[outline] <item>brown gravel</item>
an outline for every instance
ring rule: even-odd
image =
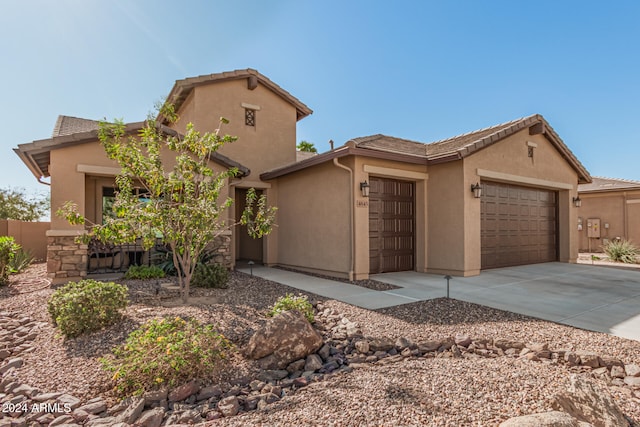
[[[555,393],[566,389],[570,371],[565,367],[501,357],[496,359],[415,359],[387,365],[372,365],[310,385],[262,410],[219,421],[220,425],[486,425],[495,425],[509,417],[551,409],[548,400]],[[178,293],[162,290],[158,298],[154,295],[156,281],[119,281],[129,285],[132,302],[122,323],[103,331],[73,340],[64,340],[49,323],[43,326],[35,341],[35,351],[23,355],[26,364],[18,371],[20,380],[47,391],[64,391],[86,400],[100,395],[113,402],[108,379],[101,369],[98,359],[124,340],[137,325],[153,317],[182,315],[214,324],[241,349],[255,329],[264,322],[264,314],[277,298],[288,292],[301,293],[297,290],[261,279],[234,272],[228,289],[193,290],[189,307],[174,303]],[[547,342],[551,348],[573,348],[621,358],[626,363],[640,363],[640,342],[573,328],[456,300],[439,299],[372,311],[308,294],[314,299],[343,314],[350,320],[359,324],[364,334],[372,336],[405,337],[414,341],[445,337],[463,333],[475,338],[506,338],[528,342]],[[46,301],[53,291],[48,288],[42,290],[44,267],[40,263],[0,290],[0,309],[30,316],[39,321],[48,321]],[[640,392],[599,383],[609,391],[626,414],[640,421]],[[237,356],[223,381],[251,375],[256,366]]]

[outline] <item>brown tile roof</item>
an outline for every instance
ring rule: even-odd
[[[578,193],[602,192],[626,190],[640,190],[640,181],[601,177],[592,177],[593,182],[588,184],[580,184],[578,187]]]
[[[378,134],[364,137],[355,138],[347,142],[344,150],[338,149],[322,154],[312,161],[307,161],[293,165],[289,165],[266,172],[262,176],[266,179],[271,179],[337,157],[348,155],[358,155],[371,156],[376,152],[378,157],[387,156],[394,156],[396,160],[413,162],[417,159],[421,159],[425,164],[434,164],[462,159],[481,149],[501,140],[523,129],[530,129],[530,132],[543,133],[578,174],[579,183],[591,183],[591,177],[588,172],[544,118],[540,115],[533,115],[431,143],[425,143],[387,136]]]
[[[176,81],[167,99],[175,105],[177,111],[193,89],[198,86],[210,84],[216,82],[232,80],[247,79],[249,84],[254,79],[294,106],[297,112],[297,121],[313,113],[311,109],[287,91],[256,70],[248,68],[248,69],[217,73],[188,78]]]
[[[18,148],[14,148],[14,152],[18,155],[31,171],[37,179],[45,178],[50,176],[49,169],[51,151],[57,149],[70,146],[98,141],[98,129],[97,126],[94,130],[60,135],[49,139],[39,140],[24,144],[19,144]],[[210,155],[210,159],[228,168],[237,168],[239,171],[239,176],[247,176],[251,173],[248,168],[237,162],[221,154],[215,152]],[[145,126],[145,122],[134,122],[125,125],[125,132],[132,135],[136,133]],[[182,135],[170,128],[160,125],[162,132],[174,136],[182,137]],[[81,122],[93,122],[89,120],[79,119],[76,124]],[[60,123],[60,116],[57,121]]]
[[[457,153],[472,152],[500,139],[505,137],[506,130],[513,126],[519,130],[527,126],[521,123],[528,118],[522,118],[508,122],[482,129],[463,134],[442,140],[429,143],[426,150],[428,158],[433,159],[451,155]],[[503,132],[502,136],[499,132]]]
[[[425,144],[419,142],[378,134],[370,136],[357,138],[350,140],[355,143],[356,147],[361,148],[383,151],[391,153],[397,153],[424,157],[426,160],[427,152]]]
[[[301,161],[315,156],[319,154],[318,153],[305,151],[296,150],[296,161]]]
[[[99,128],[99,121],[68,116],[59,115],[52,133],[52,138],[62,136],[96,130]]]

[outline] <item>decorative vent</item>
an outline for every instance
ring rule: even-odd
[[[256,111],[257,110],[249,109],[245,109],[245,125],[255,127]]]

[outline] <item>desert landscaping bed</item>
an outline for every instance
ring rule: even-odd
[[[385,337],[395,344],[403,337],[407,347],[402,354],[394,347],[388,351],[351,354],[348,367],[330,375],[315,374],[305,387],[292,388],[258,410],[242,411],[236,416],[209,421],[215,425],[496,425],[510,417],[551,410],[553,396],[566,390],[572,373],[589,378],[609,394],[629,418],[640,421],[640,391],[594,366],[565,363],[556,355],[580,351],[618,359],[629,365],[640,363],[640,342],[590,332],[464,302],[442,298],[373,311],[307,294],[318,306],[317,327],[333,343],[347,342],[346,329],[335,325],[356,325],[362,337]],[[98,359],[123,342],[130,332],[149,319],[166,316],[192,317],[214,325],[242,351],[253,333],[266,323],[266,310],[280,297],[287,293],[301,294],[298,290],[240,273],[232,273],[228,289],[194,289],[189,306],[179,304],[176,291],[164,288],[156,295],[157,281],[119,281],[129,286],[131,303],[122,322],[103,331],[65,341],[52,326],[46,311],[46,301],[53,291],[44,279],[44,264],[38,264],[13,279],[10,285],[0,289],[0,312],[10,313],[16,320],[29,319],[33,333],[20,356],[23,362],[13,373],[20,382],[47,392],[69,393],[85,403],[99,396],[110,406],[117,404],[109,377],[102,369]],[[244,384],[261,375],[257,363],[236,355],[220,377],[208,379],[230,387],[234,384]],[[420,351],[416,344],[409,348],[409,343],[434,342],[456,337],[469,337],[473,344],[487,342],[495,351],[484,350],[468,351],[471,345],[449,346],[449,350]],[[548,357],[524,357],[514,348],[497,348],[500,337],[506,342],[537,343]]]

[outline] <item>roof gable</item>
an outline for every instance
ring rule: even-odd
[[[45,178],[50,176],[49,169],[51,151],[58,149],[86,143],[96,143],[98,140],[98,135],[99,123],[91,120],[83,119],[71,118],[75,124],[82,123],[87,125],[91,122],[98,123],[98,126],[93,130],[86,131],[55,136],[49,139],[39,140],[24,144],[19,144],[18,148],[14,148],[14,152],[19,156],[38,180]],[[217,152],[210,153],[209,159],[228,168],[237,168],[241,176],[246,176],[250,174],[250,170],[241,164]],[[133,122],[125,125],[125,133],[132,135],[137,133],[146,126],[146,122]],[[159,125],[161,131],[168,135],[182,137],[182,135],[176,131],[163,125]],[[61,123],[61,117],[67,116],[60,116],[54,130],[54,135],[58,129],[62,129],[65,125]]]
[[[290,165],[270,171],[262,175],[266,179],[270,179],[337,157],[354,154],[364,155],[368,152],[378,152],[377,156],[395,156],[396,160],[413,162],[417,159],[422,159],[426,165],[459,160],[471,155],[480,150],[527,128],[530,135],[542,134],[546,137],[562,156],[577,173],[579,183],[591,183],[591,177],[588,172],[544,118],[537,114],[431,143],[425,143],[378,134],[364,137],[354,138],[345,144],[348,150],[337,149],[321,155],[312,162]]]
[[[311,109],[287,91],[256,70],[248,68],[244,70],[236,70],[227,72],[217,73],[188,78],[176,81],[167,99],[174,104],[176,111],[178,111],[186,99],[195,87],[220,82],[234,80],[246,79],[248,87],[251,90],[261,84],[292,105],[296,108],[297,116],[297,121],[313,113]]]

